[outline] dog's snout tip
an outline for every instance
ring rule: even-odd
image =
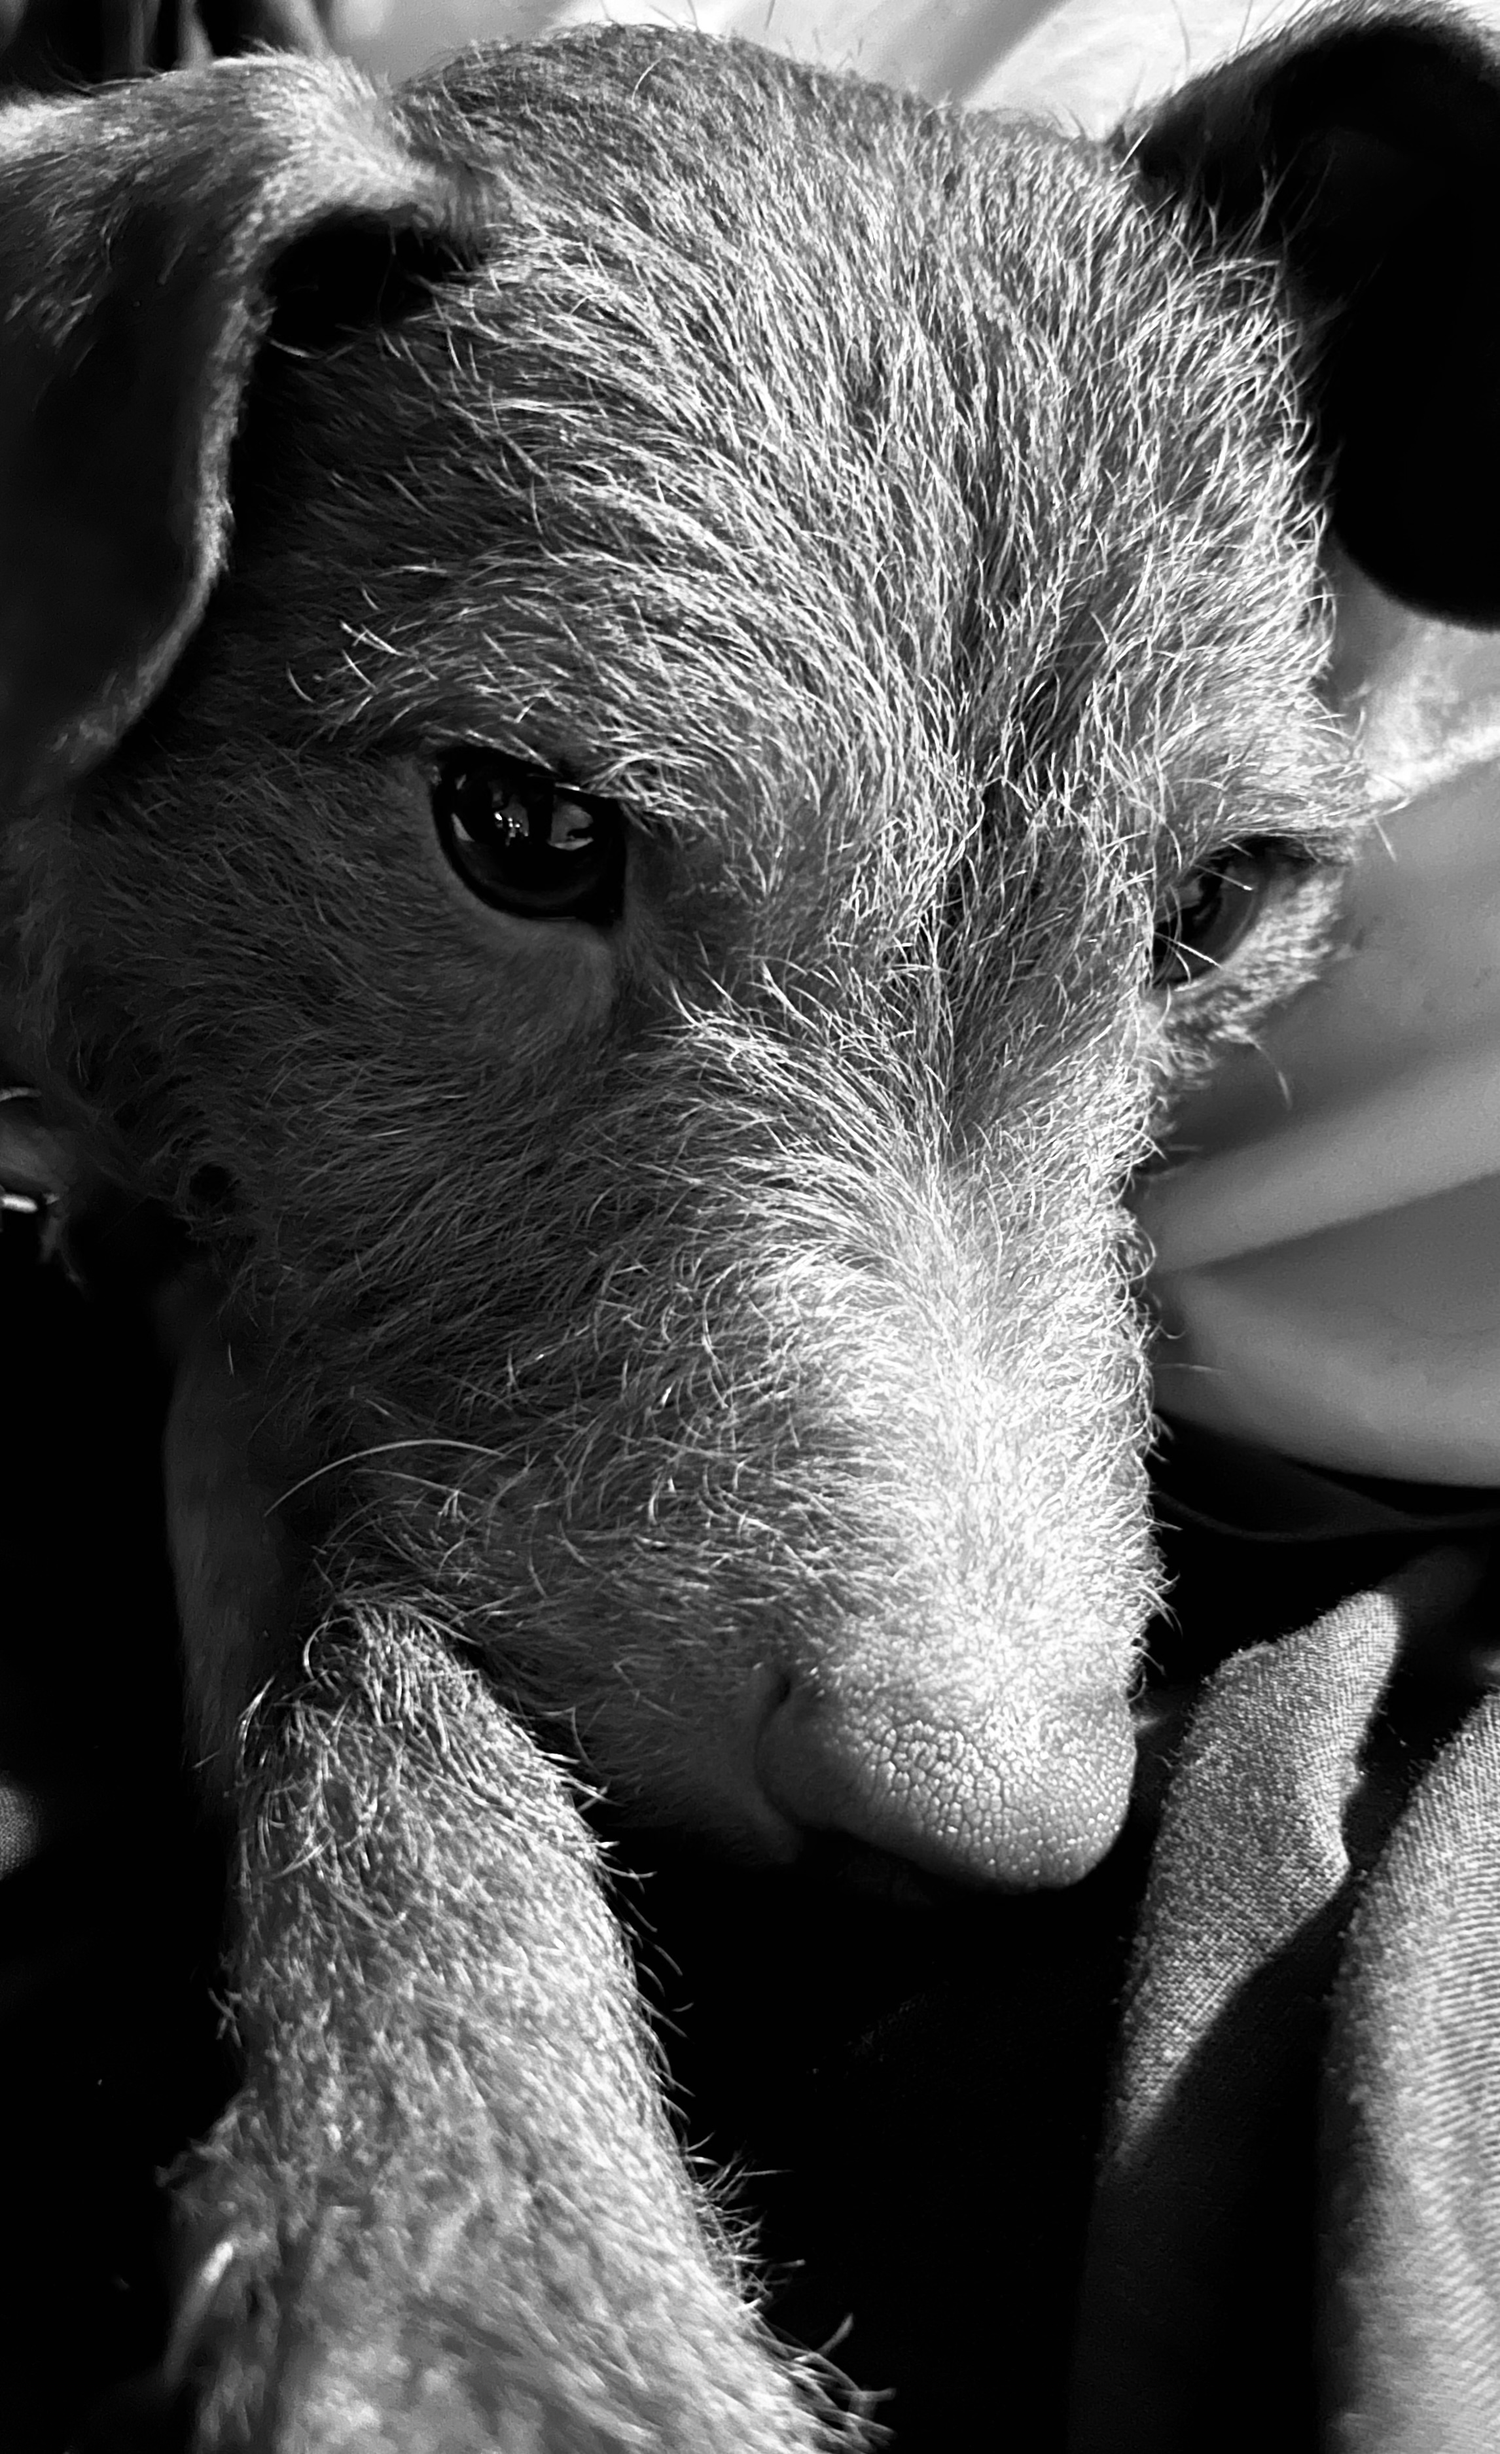
[[[759,1787],[778,1820],[803,1834],[835,1834],[906,1862],[946,1883],[1014,1890],[1063,1887],[1084,1877],[1108,1851],[1125,1819],[1136,1748],[1124,1683],[1040,1702],[1029,1712],[1011,1696],[1000,1710],[990,1702],[893,1695],[831,1698],[791,1687],[765,1719],[755,1757]]]

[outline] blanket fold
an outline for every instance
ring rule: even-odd
[[[1500,2444],[1500,2191],[1500,1923],[1492,1914],[1500,1854],[1500,1718],[1491,1699],[1451,1738],[1433,1694],[1462,1716],[1461,1686],[1432,1679],[1432,1655],[1462,1616],[1475,1577],[1469,1556],[1452,1548],[1427,1554],[1383,1589],[1351,1597],[1303,1632],[1231,1656],[1205,1686],[1170,1783],[1134,1947],[1080,2302],[1070,2454],[1177,2454],[1177,2449],[1328,2446],[1343,2454],[1451,2454]],[[1420,1695],[1391,1690],[1418,1663]],[[1433,1746],[1437,1757],[1412,1798],[1409,1785]]]

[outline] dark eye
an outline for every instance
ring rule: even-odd
[[[1192,870],[1158,916],[1153,944],[1152,981],[1158,989],[1182,989],[1223,965],[1241,944],[1264,907],[1271,888],[1289,865],[1288,856],[1277,843],[1232,846]]]
[[[459,745],[442,754],[432,780],[432,806],[440,843],[453,870],[479,899],[512,915],[539,920],[574,919],[605,929],[619,919],[623,903],[626,831],[623,813],[617,803],[578,791],[539,766],[475,745]]]

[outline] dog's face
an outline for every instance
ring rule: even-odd
[[[1108,1843],[1129,1787],[1132,1669],[1151,1598],[1140,1355],[1121,1193],[1182,1073],[1308,973],[1351,819],[1347,778],[1316,696],[1326,634],[1291,331],[1271,272],[1197,245],[1129,163],[1061,136],[958,115],[693,39],[625,32],[466,61],[407,97],[401,140],[462,178],[448,263],[390,312],[340,307],[350,209],[302,214],[240,423],[229,569],[118,750],[13,832],[24,955],[15,1036],[108,1168],[195,1221],[234,1286],[236,1337],[260,1373],[259,1471],[313,1503],[300,1626],[329,1580],[416,1593],[620,1796],[764,1855],[824,1826],[957,1873],[1012,1882],[1066,1879]],[[303,71],[221,71],[223,104],[265,121],[275,79],[297,107]]]

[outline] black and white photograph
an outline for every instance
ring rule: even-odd
[[[0,0],[0,2454],[1500,2454],[1500,0]]]

